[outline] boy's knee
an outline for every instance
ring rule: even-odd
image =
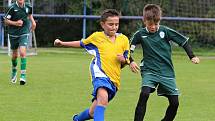
[[[12,59],[17,59],[18,58],[18,54],[12,54]]]
[[[14,59],[18,58],[18,52],[17,51],[13,51],[12,55],[12,59]]]
[[[145,99],[149,97],[150,93],[144,92],[141,91],[140,96],[140,98],[145,98]]]
[[[177,101],[170,103],[170,107],[171,106],[175,108],[178,108],[179,106],[179,102]]]
[[[147,97],[149,96],[152,89],[149,87],[142,87],[141,94],[142,96]]]
[[[21,58],[25,58],[26,56],[26,52],[20,52],[20,56]]]
[[[100,98],[98,102],[98,105],[105,106],[109,105],[108,104],[108,100],[104,98]]]
[[[179,106],[179,101],[177,100],[173,100],[169,102],[169,105],[173,108],[177,109]]]
[[[108,93],[106,89],[104,88],[99,88],[97,92],[97,105],[106,106],[108,105]]]
[[[146,104],[150,94],[145,92],[141,91],[138,102],[138,105],[142,105]]]
[[[143,104],[147,102],[148,99],[150,94],[150,89],[151,91],[150,87],[142,87],[142,88],[139,98],[139,102],[143,103]]]

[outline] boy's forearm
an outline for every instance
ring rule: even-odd
[[[31,22],[31,31],[34,31],[36,28],[36,23],[32,15],[30,15],[29,18]]]
[[[29,17],[33,27],[34,25],[36,28],[36,23],[32,15],[29,16]]]
[[[187,43],[189,42],[185,43],[183,47],[190,59],[192,59],[194,56],[195,58],[195,56],[189,43]]]
[[[71,41],[69,42],[61,42],[61,45],[67,47],[78,47],[76,48],[81,47],[80,45],[80,41]]]
[[[4,22],[5,24],[10,26],[11,25],[16,26],[16,22],[14,21],[8,20],[10,19],[5,19]]]
[[[134,61],[134,60],[130,55],[129,59],[130,63]]]

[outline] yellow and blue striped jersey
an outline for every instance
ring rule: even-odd
[[[81,46],[85,48],[89,54],[93,55],[93,59],[90,65],[90,70],[92,78],[93,79],[97,77],[103,77],[110,78],[110,80],[114,83],[117,88],[119,88],[120,84],[121,63],[117,59],[117,54],[123,54],[126,59],[127,63],[129,63],[129,59],[128,59],[130,55],[129,48],[129,41],[127,37],[125,35],[117,33],[116,36],[115,42],[112,42],[107,36],[104,32],[95,32],[86,39],[81,40]]]

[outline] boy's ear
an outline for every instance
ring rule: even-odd
[[[143,16],[142,20],[143,24],[146,24],[146,18],[145,20]]]
[[[101,21],[100,24],[102,28],[104,24],[105,23]]]
[[[143,18],[143,24],[146,25],[146,22]]]

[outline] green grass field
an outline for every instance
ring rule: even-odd
[[[24,86],[20,86],[19,83],[13,84],[9,83],[10,73],[10,57],[5,54],[0,54],[0,121],[70,121],[73,114],[78,113],[83,110],[91,104],[91,94],[92,88],[88,70],[91,58],[90,56],[80,49],[56,48],[52,48],[48,49],[39,49],[39,54],[36,56],[32,56],[28,57],[27,74],[28,83]],[[176,72],[177,84],[181,92],[179,109],[175,121],[214,121],[215,119],[214,115],[215,99],[214,93],[215,91],[215,51],[203,50],[197,50],[196,54],[200,56],[201,60],[201,63],[197,65],[192,64],[189,60],[184,51],[177,49],[173,53],[173,60]],[[123,69],[121,79],[121,88],[114,99],[107,108],[105,116],[106,121],[133,121],[134,112],[140,90],[140,74],[133,74],[128,67]],[[168,103],[166,98],[157,96],[154,92],[149,99],[145,121],[160,121],[164,114]],[[141,56],[141,51],[137,51],[134,58],[139,61]]]

